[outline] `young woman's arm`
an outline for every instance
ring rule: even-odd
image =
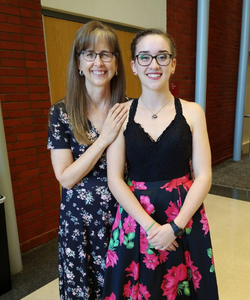
[[[192,160],[195,179],[193,184],[188,192],[183,206],[178,215],[174,221],[179,228],[184,228],[188,222],[203,202],[211,186],[212,171],[211,170],[211,155],[209,142],[204,112],[198,104],[194,103],[186,103],[183,107],[186,118],[192,129],[193,142],[192,149]],[[173,231],[169,224],[164,224],[161,228],[151,231],[149,237],[149,241],[151,245],[160,248],[168,245],[168,237],[170,236],[169,232]]]
[[[100,135],[94,143],[75,161],[73,161],[72,153],[70,149],[55,149],[51,150],[51,156],[52,164],[54,169],[55,175],[57,179],[64,188],[70,189],[85,176],[91,171],[101,156],[103,152],[107,147],[116,137],[126,117],[127,110],[123,104],[116,104],[109,112],[107,117],[105,121]]]
[[[190,113],[192,116],[191,124],[193,129],[193,139],[192,160],[195,180],[187,195],[183,206],[179,214],[175,220],[177,225],[184,228],[193,215],[197,210],[203,202],[209,191],[211,186],[212,177],[211,158],[211,153],[208,136],[206,124],[205,115],[202,108],[196,103],[192,103],[193,105],[192,111]]]

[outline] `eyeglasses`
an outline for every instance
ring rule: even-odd
[[[79,55],[79,57],[82,53],[84,59],[89,62],[94,62],[98,54],[100,58],[103,62],[111,62],[114,55],[117,56],[117,53],[106,51],[102,51],[104,52],[97,53],[93,51],[88,51],[82,50]]]
[[[151,54],[146,54],[142,53],[135,56],[137,59],[139,65],[144,66],[148,66],[152,63],[153,59],[155,59],[159,66],[165,66],[169,65],[170,62],[172,58],[172,55],[167,52],[166,53],[162,53],[155,56],[149,55]]]

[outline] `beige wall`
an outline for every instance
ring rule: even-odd
[[[71,1],[67,0],[41,0],[42,9],[48,9],[90,18],[96,18],[100,20],[139,28],[148,28],[152,27],[161,29],[165,31],[166,29],[166,0],[75,0]]]

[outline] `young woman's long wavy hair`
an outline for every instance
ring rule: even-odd
[[[125,101],[125,92],[126,86],[125,71],[120,47],[117,36],[114,30],[108,26],[98,21],[90,21],[79,29],[76,34],[71,50],[68,67],[67,84],[67,91],[65,99],[64,99],[68,116],[69,116],[73,132],[76,139],[80,143],[89,145],[92,143],[87,136],[87,132],[89,129],[89,124],[87,116],[87,109],[90,100],[86,88],[84,75],[80,77],[78,68],[79,62],[79,56],[82,50],[90,49],[94,49],[99,40],[102,39],[109,47],[111,52],[117,53],[112,59],[116,59],[118,69],[118,74],[113,76],[110,83],[111,93],[110,108],[116,103],[121,103]]]

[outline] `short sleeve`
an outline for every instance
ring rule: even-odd
[[[52,106],[49,112],[49,117],[48,136],[47,149],[71,149],[70,145],[71,131],[69,123],[67,114],[65,108],[65,106],[61,104],[62,105],[54,104],[56,105]]]

